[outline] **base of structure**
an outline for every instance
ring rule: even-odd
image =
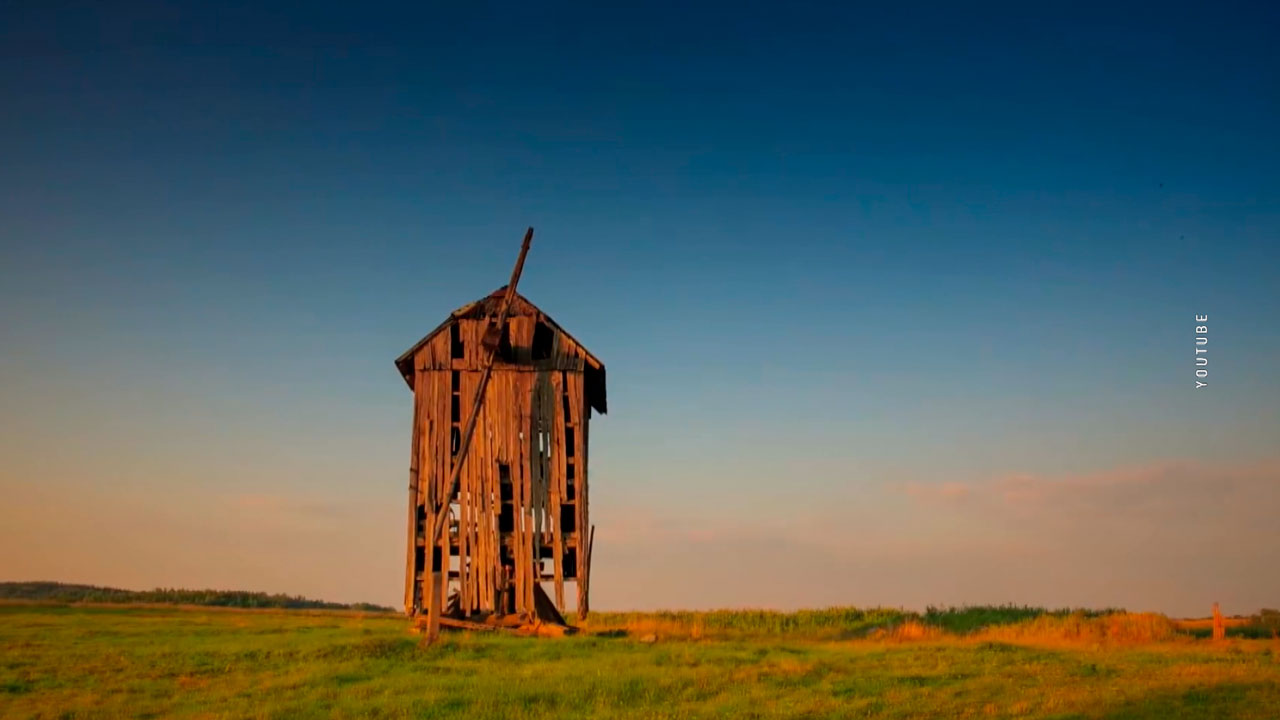
[[[464,616],[459,607],[459,599],[456,593],[451,595],[438,622],[438,628],[443,629],[484,631],[504,631],[526,636],[559,637],[575,633],[577,629],[569,625],[539,585],[534,585],[534,612],[502,614],[482,612]],[[413,629],[427,636],[428,641],[432,640],[431,618],[428,613],[414,617]]]
[[[465,618],[442,616],[439,621],[439,627],[443,630],[454,630],[504,632],[524,636],[549,637],[560,637],[575,634],[578,628],[564,624],[524,615],[490,615]],[[413,631],[425,634],[429,632],[430,622],[428,617],[421,616],[414,619]]]

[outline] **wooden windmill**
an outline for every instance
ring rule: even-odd
[[[508,285],[458,309],[395,362],[415,397],[410,473],[405,612],[420,619],[432,639],[441,626],[507,626],[544,623],[564,625],[566,584],[576,585],[576,610],[580,618],[587,614],[593,533],[589,531],[587,453],[588,426],[592,410],[606,413],[605,366],[553,320],[516,291],[534,231],[528,229]],[[543,588],[549,583],[554,599]]]

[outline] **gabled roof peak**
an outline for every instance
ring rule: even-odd
[[[447,328],[458,319],[478,319],[497,316],[500,304],[506,295],[508,286],[504,284],[484,297],[455,309],[444,321],[399,357],[395,362],[402,375],[412,388],[413,358],[418,350],[431,341],[433,337]],[[535,316],[574,342],[581,350],[589,364],[599,370],[605,369],[603,363],[590,352],[587,348],[544,312],[517,291],[513,298],[508,317]]]

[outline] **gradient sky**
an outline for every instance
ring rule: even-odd
[[[1130,11],[1124,5],[986,8],[641,4],[611,9],[534,4],[383,7],[368,3],[43,3],[0,7],[0,579],[256,589],[399,604],[411,397],[391,362],[455,308],[503,285],[526,225],[537,228],[521,289],[608,364],[611,413],[592,423],[592,511],[597,530],[594,608],[1019,603],[1114,606],[1203,615],[1215,599],[1230,613],[1280,605],[1280,122],[1280,11],[1268,4]],[[1195,314],[1209,314],[1209,387],[1194,389]]]

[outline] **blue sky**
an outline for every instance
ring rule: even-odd
[[[526,225],[537,229],[521,289],[609,365],[611,413],[593,426],[593,506],[600,528],[633,527],[598,561],[613,569],[643,566],[625,542],[688,544],[676,530],[808,543],[769,518],[814,507],[881,508],[903,526],[960,522],[904,503],[905,488],[985,485],[1019,473],[1045,478],[1130,477],[1124,469],[1193,463],[1203,483],[1246,475],[1266,508],[1272,475],[1239,468],[1276,459],[1280,300],[1275,288],[1280,259],[1280,63],[1271,45],[1280,15],[1264,4],[1148,10],[1114,4],[1066,9],[824,6],[436,7],[21,3],[6,6],[0,26],[0,416],[5,426],[0,481],[25,490],[31,518],[44,492],[145,500],[111,509],[126,527],[196,503],[228,503],[194,551],[209,557],[205,575],[170,557],[106,566],[81,545],[57,546],[0,574],[143,584],[231,584],[390,602],[396,598],[410,398],[390,362],[454,308],[502,285]],[[312,531],[331,544],[358,534],[370,569],[359,580],[276,573],[297,554],[255,564],[225,539],[245,507],[281,509],[296,501],[311,509],[368,507],[364,515],[325,511]],[[990,600],[946,578],[905,584],[868,565],[855,585],[881,594],[737,596],[745,605]],[[693,579],[665,595],[639,596],[621,569],[592,586],[606,606],[728,603]],[[1101,586],[1067,602],[1196,608],[1208,602],[1186,586],[1147,592]],[[1194,390],[1194,314],[1210,314],[1210,387]],[[1253,603],[1280,591],[1243,571],[1223,581]],[[254,520],[253,532],[298,534],[283,511]],[[37,543],[62,521],[49,514],[9,540]],[[1041,599],[1031,580],[994,600]]]

